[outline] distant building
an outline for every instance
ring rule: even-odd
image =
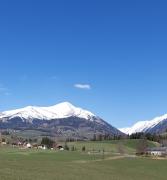
[[[7,143],[6,142],[2,142],[2,145],[6,145]]]
[[[57,143],[56,148],[62,151],[64,150],[63,146],[59,144],[58,145]]]
[[[167,147],[156,147],[152,148],[148,148],[146,153],[151,155],[158,156],[166,156],[167,154]]]
[[[39,148],[37,149],[41,149],[46,150],[47,149],[46,145],[41,145],[37,147]]]
[[[32,145],[29,143],[27,143],[26,146],[28,148],[32,148]]]

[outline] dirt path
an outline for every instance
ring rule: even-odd
[[[79,163],[84,163],[93,162],[97,162],[111,160],[122,159],[128,157],[133,158],[137,157],[133,155],[124,155],[120,156],[113,156],[102,159],[90,160],[77,160],[72,162]]]

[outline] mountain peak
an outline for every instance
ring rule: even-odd
[[[151,120],[144,121],[140,121],[136,123],[131,127],[125,128],[120,128],[119,130],[125,133],[126,134],[131,134],[139,132],[145,132],[143,133],[147,132],[152,133],[153,131],[153,134],[156,130],[156,132],[160,131],[160,129],[164,130],[166,125],[165,124],[163,125],[164,121],[167,121],[167,114],[160,116],[155,118]],[[164,126],[162,127],[164,128],[160,128],[160,126]]]
[[[72,116],[82,118],[89,119],[94,116],[95,116],[94,114],[88,111],[78,107],[76,107],[70,103],[68,102],[63,102],[56,105],[48,107],[29,106],[19,109],[8,111],[2,112],[2,114],[0,117],[0,118],[5,117],[11,117],[9,116],[19,117],[27,119],[44,119],[48,120],[55,119],[59,119],[63,118],[72,117]]]
[[[70,135],[72,137],[85,138],[92,138],[95,133],[105,133],[115,135],[122,135],[122,133],[99,117],[95,115],[89,111],[83,109],[75,106],[68,102],[63,102],[56,105],[51,106],[47,107],[29,106],[19,109],[4,112],[0,114],[0,127],[6,129],[31,129],[41,131],[45,130],[47,133],[49,132],[51,136],[65,137],[65,138]]]

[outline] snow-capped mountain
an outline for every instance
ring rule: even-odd
[[[53,106],[47,107],[29,106],[24,108],[8,111],[0,113],[0,129],[16,129],[23,130],[30,129],[35,130],[46,131],[55,135],[66,136],[80,136],[89,137],[95,133],[100,133],[114,135],[119,135],[123,134],[123,133],[109,124],[99,117],[89,111],[74,106],[68,102],[64,102]]]
[[[8,111],[2,112],[0,115],[0,119],[18,117],[22,118],[23,120],[25,119],[29,121],[30,122],[34,119],[42,119],[46,120],[59,119],[70,117],[72,116],[87,119],[91,119],[91,117],[95,116],[94,114],[88,111],[74,106],[68,102],[64,102],[53,106],[47,107],[28,106],[24,108]]]
[[[153,120],[147,121],[140,121],[135,124],[131,127],[127,128],[120,128],[119,130],[125,133],[126,134],[130,134],[128,135],[139,132],[148,133],[153,133],[151,134],[155,133],[159,134],[165,132],[167,129],[167,114],[164,115],[159,117],[154,118]]]

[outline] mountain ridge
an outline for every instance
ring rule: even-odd
[[[94,135],[92,134],[109,134],[113,136],[118,135],[123,135],[123,133],[116,128],[111,125],[98,116],[97,116],[89,111],[78,107],[73,106],[70,102],[64,102],[53,106],[48,107],[28,106],[24,108],[9,111],[5,111],[0,114],[0,129],[20,129],[18,130],[32,129],[46,131],[52,134],[62,136],[77,136],[82,137],[80,136],[89,137]]]
[[[5,111],[0,114],[0,118],[2,118],[8,116],[19,116],[23,118],[30,118],[28,119],[38,118],[48,120],[59,118],[59,119],[68,117],[73,116],[77,116],[82,118],[86,118],[86,119],[90,116],[95,116],[94,114],[89,111],[73,106],[71,103],[67,102],[63,102],[52,106],[47,107],[31,106],[27,106],[23,108],[7,111]]]
[[[139,121],[136,123],[131,127],[123,128],[119,128],[119,130],[126,134],[132,135],[130,134],[141,132],[145,133],[158,134],[165,132],[167,128],[167,114],[164,114],[164,115],[156,117],[151,120],[143,121]]]

